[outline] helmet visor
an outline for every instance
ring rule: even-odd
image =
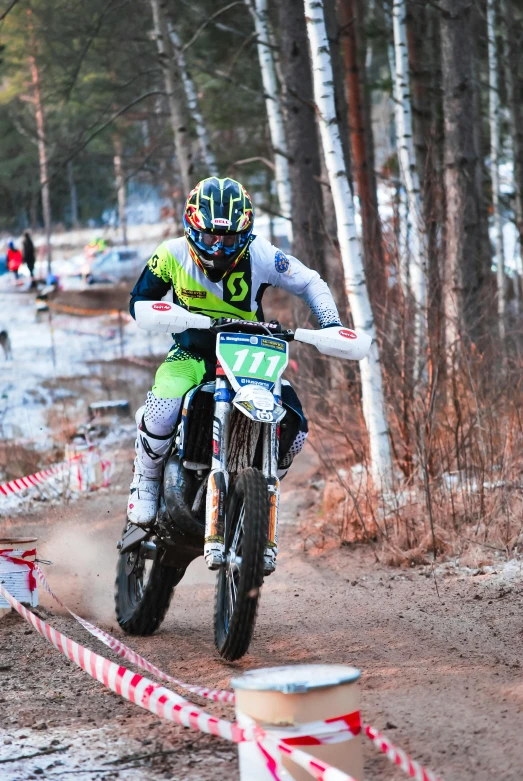
[[[229,251],[233,251],[240,246],[240,236],[237,234],[232,234],[220,235],[208,232],[200,232],[200,240],[205,248],[209,251],[214,252],[221,250]]]

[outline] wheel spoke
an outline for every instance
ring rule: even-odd
[[[229,617],[231,617],[233,613],[236,601],[237,594],[236,585],[234,581],[234,577],[232,571],[229,569],[227,572],[227,582],[228,604],[228,609]]]
[[[244,524],[245,510],[244,505],[242,505],[241,511],[237,522],[231,547],[232,552],[236,552],[240,538],[243,533]]]

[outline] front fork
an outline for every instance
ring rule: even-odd
[[[226,378],[217,376],[215,391],[215,407],[213,423],[212,457],[211,470],[208,481],[206,499],[204,556],[209,569],[216,570],[225,563],[225,511],[229,480],[227,468],[227,459],[232,392]],[[265,551],[265,561],[264,570],[266,575],[274,571],[277,553],[280,482],[277,476],[279,441],[279,424],[267,424],[262,425],[263,447],[263,460],[262,471],[267,481],[270,507],[268,539]]]
[[[214,398],[215,402],[214,409],[211,470],[208,481],[206,500],[205,533],[204,556],[209,569],[216,570],[225,563],[225,546],[224,542],[225,526],[225,510],[228,485],[227,458],[229,427],[229,420],[232,394],[227,379],[217,376],[216,381]]]
[[[264,556],[264,572],[266,576],[274,571],[276,563],[278,536],[278,522],[280,487],[280,482],[277,475],[279,444],[279,423],[263,424],[263,473],[267,481],[269,498],[269,520],[268,539]]]

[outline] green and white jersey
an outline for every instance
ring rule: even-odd
[[[297,259],[287,255],[260,236],[254,238],[245,254],[236,267],[220,281],[212,282],[192,259],[186,239],[182,237],[163,242],[153,254],[131,294],[131,313],[134,317],[134,303],[139,300],[160,300],[172,287],[174,301],[185,308],[214,318],[227,317],[251,320],[261,319],[261,300],[264,290],[269,286],[279,287],[301,298],[310,306],[321,326],[331,323],[340,323],[338,312],[329,288],[316,271],[311,270]]]

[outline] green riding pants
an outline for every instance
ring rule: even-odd
[[[204,360],[196,354],[175,345],[169,352],[165,360],[158,369],[155,376],[155,382],[152,391],[157,398],[168,399],[182,397],[192,388],[201,383],[206,371],[206,365]]]

